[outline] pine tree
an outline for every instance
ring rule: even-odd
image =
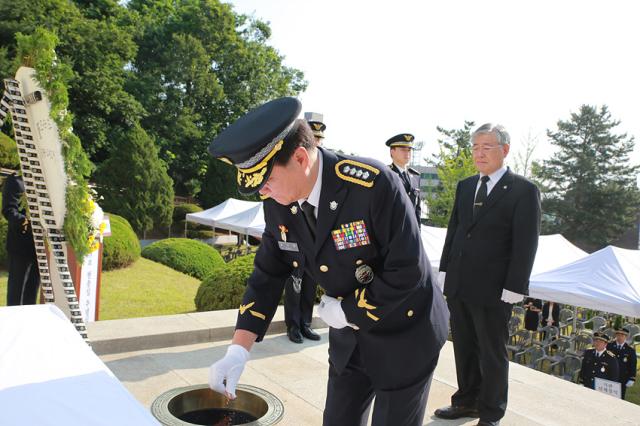
[[[542,185],[543,233],[560,233],[575,244],[588,251],[600,249],[615,240],[635,222],[640,204],[640,198],[637,183],[638,166],[630,165],[629,155],[634,149],[634,139],[624,134],[615,134],[614,129],[621,123],[613,118],[605,105],[600,108],[582,104],[578,113],[572,113],[569,121],[558,121],[556,131],[547,130],[547,135],[558,150],[551,159],[534,168],[534,176]]]
[[[152,138],[136,123],[130,129],[115,131],[112,143],[114,147],[108,159],[100,165],[94,176],[99,194],[103,198],[100,202],[103,210],[117,214],[126,218],[137,233],[142,234],[154,227],[158,228],[170,226],[172,218],[174,193],[172,180],[167,173],[166,165],[158,156],[158,150]]]

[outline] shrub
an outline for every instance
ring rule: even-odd
[[[205,311],[229,309],[237,308],[241,304],[245,289],[247,280],[253,271],[253,261],[256,254],[252,254],[236,258],[227,264],[217,268],[213,272],[207,279],[202,282],[197,292],[195,299],[195,303],[197,311]]]
[[[106,213],[109,217],[111,230],[111,236],[103,238],[104,243],[102,263],[103,270],[109,270],[121,268],[128,266],[134,262],[140,257],[141,251],[139,240],[127,220],[120,216],[110,213]]]
[[[10,169],[17,170],[20,168],[16,142],[7,136],[0,132],[0,167],[8,168]]]
[[[184,204],[179,204],[174,206],[173,219],[171,230],[172,235],[184,235],[185,223],[185,218],[186,214],[199,212],[204,210],[201,207],[195,204],[186,203]],[[210,227],[203,225],[190,222],[187,225],[187,238],[204,239],[213,238],[213,231]]]
[[[141,255],[146,258],[165,265],[174,269],[202,280],[208,277],[213,271],[218,266],[224,265],[224,261],[219,253],[209,245],[198,241],[181,238],[169,238],[154,243],[144,248]]]

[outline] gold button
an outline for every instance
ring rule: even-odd
[[[407,312],[407,316],[410,317],[412,317],[414,313],[413,310],[408,310]]]
[[[356,265],[361,265],[363,262],[363,260],[359,259],[357,260],[356,261]]]
[[[298,266],[298,262],[294,260],[293,263],[293,267],[297,268]]]
[[[329,270],[328,266],[324,265],[321,265],[319,269],[320,269],[321,272],[327,272]]]

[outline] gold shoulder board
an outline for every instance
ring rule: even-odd
[[[346,159],[338,162],[335,167],[335,170],[338,177],[346,181],[360,185],[368,188],[373,187],[376,178],[381,171],[370,165],[356,161]]]

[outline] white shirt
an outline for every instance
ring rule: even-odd
[[[394,164],[396,168],[397,167],[400,172],[407,172],[407,168],[405,167],[403,167],[394,162],[392,163]]]
[[[507,170],[507,166],[503,166],[497,170],[493,173],[489,175],[489,180],[487,183],[487,194],[488,196],[493,188],[503,176]],[[476,188],[476,196],[482,182],[481,179],[484,175],[480,173],[480,178],[478,181]]]
[[[304,201],[306,201],[310,204],[314,206],[314,215],[317,220],[318,214],[318,208],[320,200],[320,196],[322,183],[323,163],[323,158],[321,150],[317,148],[318,174],[316,180],[312,189],[309,195],[306,199],[302,199],[298,200],[298,204],[301,206]]]
[[[606,349],[603,349],[603,350],[599,352],[599,351],[596,350],[596,354],[598,358],[599,357],[604,353]]]

